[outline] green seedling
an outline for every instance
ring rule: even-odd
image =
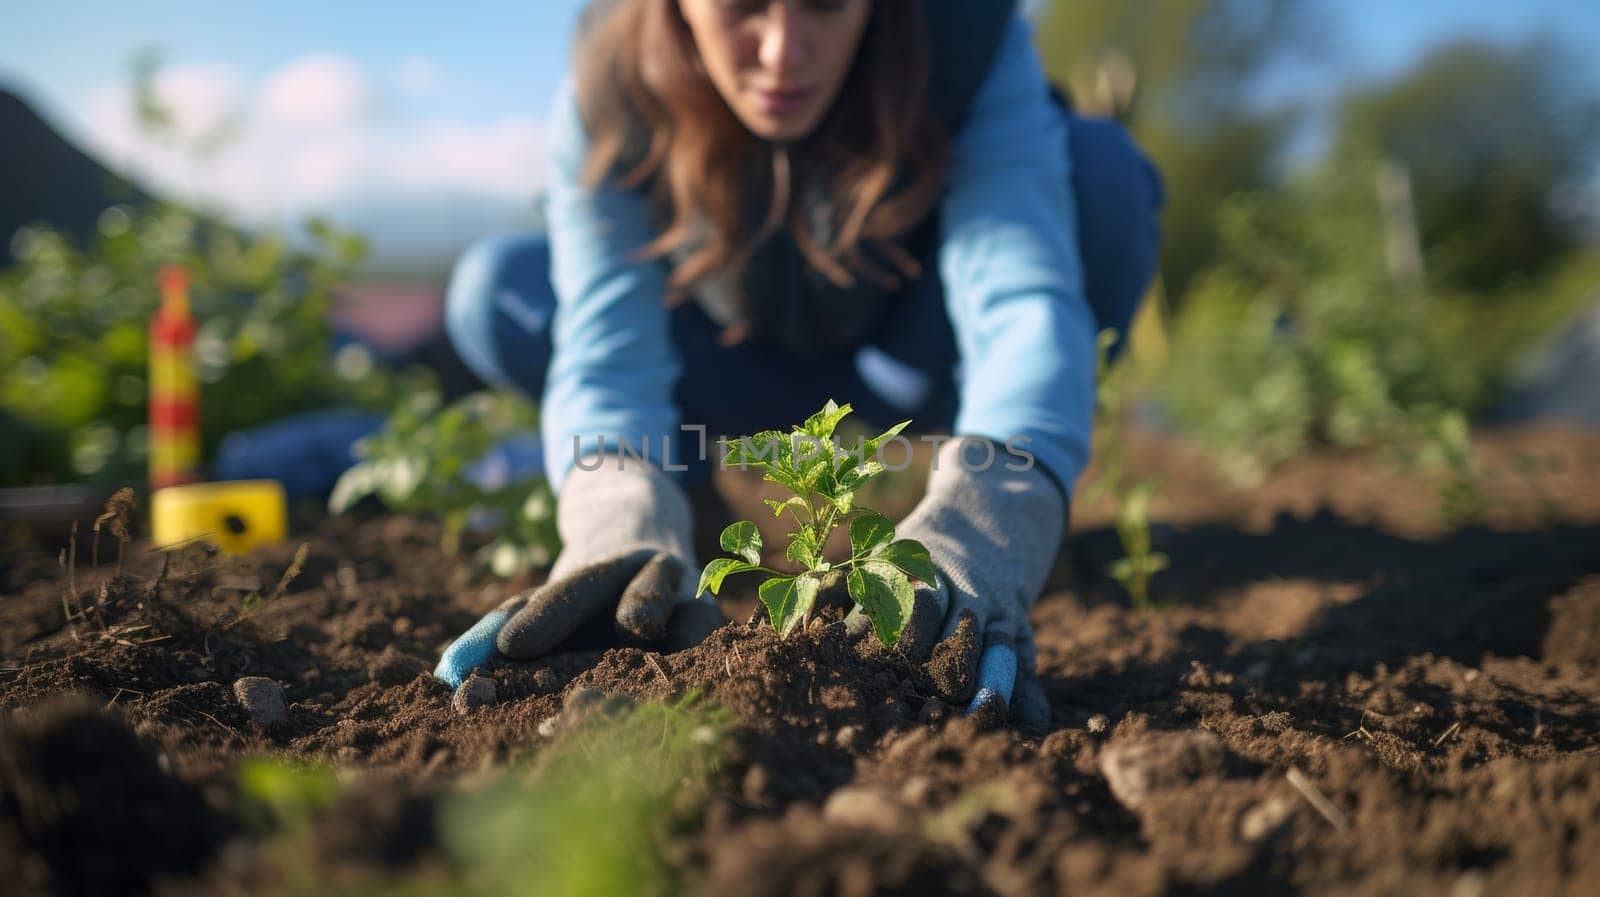
[[[933,585],[936,572],[925,546],[912,539],[896,539],[891,520],[855,502],[857,491],[886,470],[877,457],[880,447],[911,423],[905,420],[876,437],[859,440],[857,449],[845,450],[833,436],[838,423],[853,410],[831,400],[788,435],[772,429],[727,444],[723,465],[759,470],[766,481],[777,483],[791,493],[787,498],[763,500],[777,518],[789,512],[798,529],[789,533],[785,557],[803,568],[797,575],[762,566],[763,542],[755,523],[736,521],[721,532],[720,547],[734,556],[714,559],[705,566],[695,594],[718,593],[725,578],[736,573],[761,572],[769,576],[757,589],[774,629],[785,636],[808,620],[824,584],[843,578],[849,595],[867,615],[883,645],[894,646],[913,608],[914,580]],[[822,554],[830,533],[839,525],[848,525],[851,554],[845,561],[829,562]]]
[[[502,438],[536,423],[536,415],[524,402],[510,395],[480,391],[440,408],[435,397],[399,406],[379,432],[359,442],[357,451],[362,460],[341,476],[328,500],[330,513],[343,513],[367,496],[375,496],[393,511],[434,515],[441,523],[441,548],[452,555],[460,550],[463,534],[479,520],[493,520],[497,538],[479,551],[478,558],[497,575],[510,576],[528,566],[547,566],[560,548],[554,521],[555,502],[547,481],[539,475],[486,488],[473,475],[473,466]]]
[[[1126,556],[1112,563],[1108,569],[1109,574],[1127,590],[1136,608],[1146,610],[1153,608],[1148,588],[1152,577],[1169,566],[1170,560],[1164,553],[1152,551],[1148,514],[1149,499],[1159,487],[1159,482],[1152,479],[1133,484],[1120,498],[1116,520],[1116,530]]]
[[[1144,611],[1154,609],[1149,590],[1151,578],[1171,563],[1166,555],[1152,550],[1148,511],[1151,499],[1161,486],[1157,478],[1131,479],[1126,469],[1127,448],[1122,427],[1127,374],[1111,369],[1108,352],[1118,337],[1115,328],[1106,328],[1097,338],[1097,403],[1094,427],[1094,453],[1100,464],[1100,476],[1091,491],[1111,495],[1116,507],[1115,528],[1125,556],[1112,563],[1105,571],[1123,586],[1135,608]]]

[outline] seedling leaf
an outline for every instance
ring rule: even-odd
[[[814,536],[807,527],[789,534],[791,540],[786,550],[786,558],[810,568],[817,566],[818,559],[818,552],[814,540]]]
[[[736,573],[757,569],[756,565],[750,564],[739,558],[717,558],[708,563],[704,568],[695,592],[696,597],[701,596],[708,589],[714,594],[718,594],[723,581],[729,575]]]
[[[763,542],[755,524],[748,521],[738,521],[724,529],[720,536],[719,543],[722,549],[740,557],[752,565],[760,565]]]
[[[902,539],[890,543],[875,555],[875,559],[885,562],[919,581],[932,585],[936,582],[936,571],[926,547],[916,540]]]
[[[889,564],[871,561],[853,567],[847,577],[847,586],[850,596],[865,609],[881,642],[890,648],[896,643],[913,606],[913,588],[903,573]]]
[[[865,556],[875,552],[892,541],[894,537],[894,526],[890,520],[877,512],[863,508],[856,517],[851,520],[849,530],[853,556]]]
[[[786,635],[794,629],[810,610],[815,601],[820,585],[820,580],[808,574],[792,577],[774,577],[762,583],[758,589],[760,599],[766,607],[775,629],[782,635]]]
[[[900,433],[900,432],[912,422],[908,419],[893,426],[878,436],[864,441],[862,457],[869,461],[875,459],[882,444]]]
[[[821,410],[808,418],[803,426],[803,431],[807,434],[822,440],[830,440],[838,423],[846,416],[851,413],[852,408],[848,403],[842,406],[836,404],[833,399],[829,399]]]
[[[798,511],[809,511],[809,506],[800,496],[791,496],[785,499],[764,499],[763,503],[772,509],[775,517],[780,517],[786,508],[794,508]]]

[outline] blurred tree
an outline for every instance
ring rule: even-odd
[[[1116,116],[1126,123],[1166,177],[1168,205],[1164,218],[1162,272],[1170,295],[1179,300],[1195,273],[1209,264],[1219,247],[1215,211],[1230,194],[1270,186],[1280,149],[1299,117],[1293,109],[1263,108],[1261,82],[1279,60],[1321,51],[1320,0],[1052,0],[1039,17],[1035,38],[1052,79],[1067,87],[1076,106],[1091,114]]]
[[[1518,46],[1495,46],[1479,42],[1461,42],[1439,47],[1394,81],[1355,91],[1343,102],[1338,121],[1341,145],[1372,144],[1409,170],[1429,279],[1438,286],[1481,293],[1495,292],[1511,278],[1539,274],[1548,262],[1578,245],[1584,223],[1553,200],[1559,190],[1590,174],[1600,130],[1600,104],[1569,51],[1550,39],[1537,39]]]

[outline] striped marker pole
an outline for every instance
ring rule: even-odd
[[[151,489],[157,489],[198,480],[200,447],[199,430],[199,392],[193,357],[193,346],[197,327],[189,307],[188,276],[181,266],[167,266],[160,273],[161,306],[151,320],[149,346],[149,474]]]

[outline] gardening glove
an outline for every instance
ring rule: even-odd
[[[558,495],[556,518],[563,547],[544,584],[513,596],[485,616],[445,650],[433,675],[455,688],[475,668],[498,652],[511,660],[530,660],[552,652],[585,622],[603,613],[612,615],[618,636],[652,642],[665,641],[669,651],[697,643],[723,619],[713,600],[695,600],[696,566],[692,544],[692,518],[687,494],[660,468],[639,458],[607,455],[595,469],[573,468]]]
[[[1040,469],[1010,470],[1020,462],[1001,445],[990,456],[983,437],[960,436],[942,445],[935,456],[925,496],[895,530],[898,538],[916,539],[926,547],[938,575],[935,585],[918,585],[913,612],[901,639],[910,638],[906,651],[924,656],[937,640],[952,637],[964,616],[970,615],[977,626],[976,690],[966,712],[1010,716],[1039,730],[1049,726],[1049,706],[1034,671],[1036,643],[1026,614],[1043,589],[1066,528],[1067,501],[1055,482]]]

